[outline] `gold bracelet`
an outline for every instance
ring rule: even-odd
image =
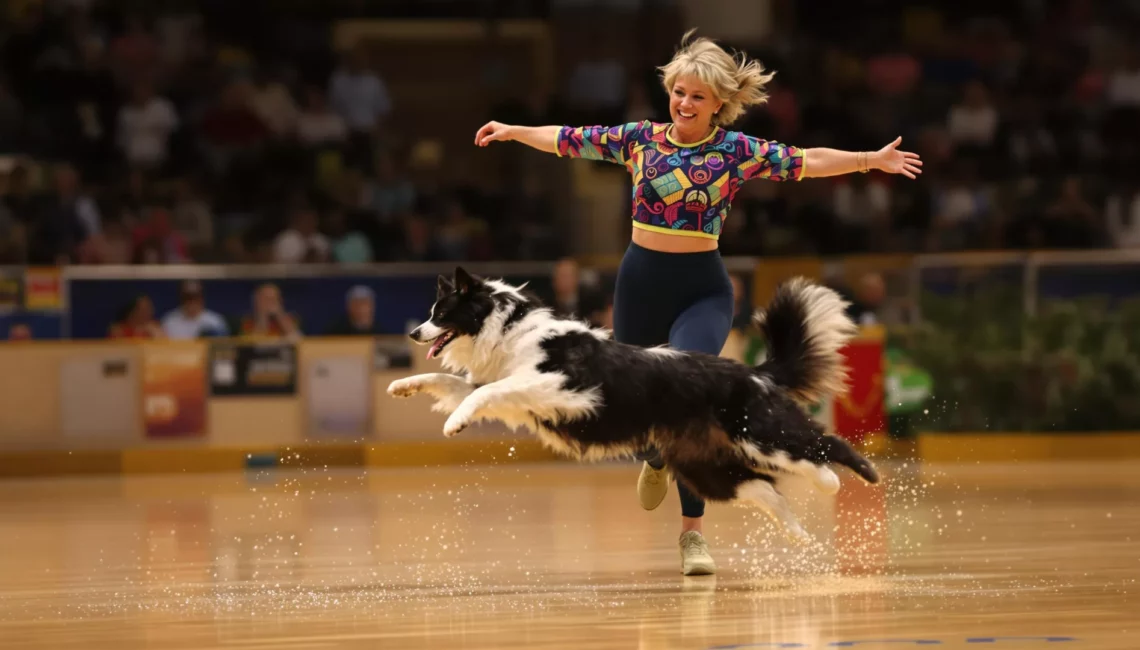
[[[868,158],[868,152],[859,152],[857,159],[857,165],[859,173],[866,173],[869,171]],[[862,162],[859,164],[860,157]]]

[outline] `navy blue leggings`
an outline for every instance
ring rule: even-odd
[[[631,243],[622,260],[617,277],[614,300],[614,336],[617,341],[645,347],[668,344],[675,349],[718,355],[726,342],[734,316],[734,300],[731,282],[718,251],[678,254],[653,251]],[[678,481],[677,485],[684,517],[701,517],[704,513],[704,501]],[[663,466],[659,451],[650,448],[637,456],[658,469]]]

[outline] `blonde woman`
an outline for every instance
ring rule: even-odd
[[[641,346],[668,344],[673,348],[716,355],[723,349],[733,320],[733,289],[716,244],[733,198],[742,183],[754,179],[782,181],[879,170],[915,178],[923,165],[916,154],[897,150],[901,137],[876,152],[850,152],[824,148],[800,148],[764,140],[726,129],[749,108],[766,102],[765,86],[772,77],[759,62],[732,55],[707,38],[692,40],[689,32],[672,60],[660,70],[665,91],[669,94],[671,123],[637,122],[614,127],[516,126],[490,122],[478,130],[474,142],[481,147],[497,141],[515,141],[558,156],[604,160],[626,166],[633,178],[632,240],[619,267],[614,300],[614,335],[617,340]],[[683,518],[679,544],[684,575],[714,574],[715,565],[701,531],[705,502],[678,483]],[[657,451],[649,449],[638,457],[644,461],[637,488],[642,507],[653,511],[667,495],[669,476]]]

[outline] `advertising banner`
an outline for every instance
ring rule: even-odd
[[[296,394],[297,362],[296,345],[286,342],[217,342],[212,345],[210,357],[210,376],[211,394],[215,396],[288,396]]]
[[[145,434],[149,437],[162,438],[202,436],[206,432],[207,409],[206,346],[198,343],[187,344],[165,343],[161,344],[149,344],[144,347],[142,393]]]
[[[64,308],[63,295],[63,281],[59,268],[29,268],[25,271],[24,282],[25,309],[30,310],[60,310]]]

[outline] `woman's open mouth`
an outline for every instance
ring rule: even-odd
[[[446,330],[439,336],[435,338],[425,357],[430,360],[436,357],[442,351],[444,347],[452,341],[457,335],[454,331]]]

